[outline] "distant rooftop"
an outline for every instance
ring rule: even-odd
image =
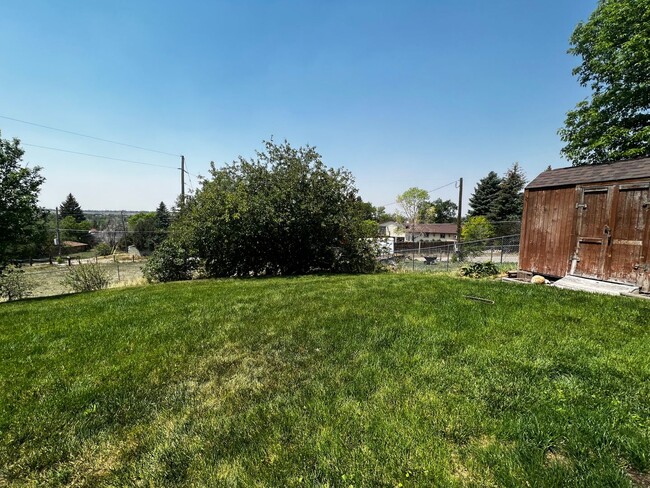
[[[453,234],[457,234],[457,224],[451,223],[434,223],[432,224],[416,224],[414,232],[411,228],[413,224],[406,224],[405,227],[407,233],[417,232],[420,233],[432,233]]]

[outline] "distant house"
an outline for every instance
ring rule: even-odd
[[[432,242],[436,241],[449,242],[455,242],[458,240],[457,231],[457,225],[450,223],[436,223],[432,224],[405,224],[405,237],[407,242]]]
[[[393,238],[394,242],[404,242],[405,238],[404,225],[394,221],[388,221],[379,224],[379,237]]]

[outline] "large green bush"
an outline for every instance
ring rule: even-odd
[[[211,179],[205,180],[193,199],[186,203],[171,230],[170,240],[182,248],[195,250],[195,256],[203,262],[207,276],[293,275],[314,272],[365,272],[375,270],[376,247],[370,238],[376,237],[376,225],[370,226],[357,210],[360,204],[351,174],[345,170],[327,168],[313,147],[294,148],[288,143],[278,144],[267,142],[264,150],[251,160],[241,158],[223,169],[211,168]],[[165,262],[174,267],[178,261],[173,253]]]

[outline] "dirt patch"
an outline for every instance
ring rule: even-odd
[[[563,454],[556,449],[550,448],[545,452],[545,465],[548,466],[558,465],[565,466],[569,465],[570,463],[569,459]]]
[[[640,488],[650,488],[650,473],[642,473],[638,471],[631,467],[626,467],[626,473],[632,482],[633,486]]]

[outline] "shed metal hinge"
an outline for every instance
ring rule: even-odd
[[[644,208],[648,208],[650,205],[650,201],[646,200],[642,203],[642,207]]]
[[[576,209],[585,209],[587,208],[587,204],[581,203],[577,203],[576,205]]]

